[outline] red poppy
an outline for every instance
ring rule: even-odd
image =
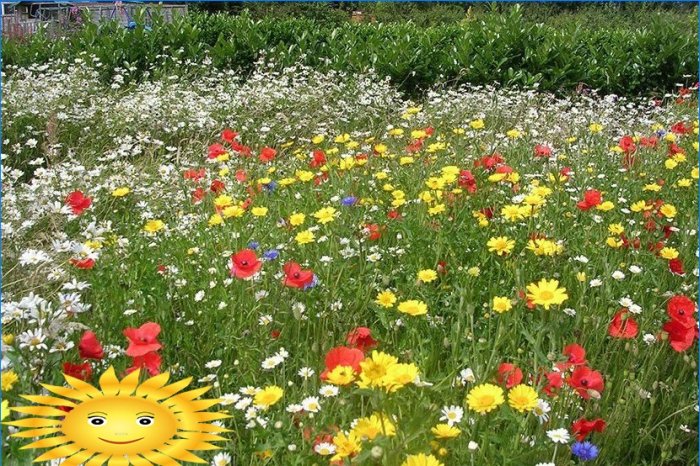
[[[281,332],[279,329],[276,329],[272,330],[270,335],[272,339],[276,339],[275,340],[279,338],[281,334]]]
[[[414,153],[419,152],[422,148],[424,144],[424,140],[422,139],[418,139],[411,142],[408,146],[407,144],[406,151],[408,153]]]
[[[82,214],[84,210],[88,209],[92,202],[91,198],[85,196],[82,192],[78,190],[70,193],[66,198],[65,202],[71,209],[73,214],[78,215]]]
[[[590,209],[601,204],[602,202],[602,194],[598,190],[592,189],[588,189],[584,194],[584,199],[577,203],[577,207],[581,210],[585,211]]]
[[[698,330],[697,330],[695,321],[693,318],[693,327],[687,327],[682,323],[675,320],[671,320],[665,323],[662,328],[668,335],[669,343],[674,350],[678,352],[683,352],[690,348],[693,344],[698,335]]]
[[[147,322],[137,329],[138,328],[126,328],[123,333],[129,339],[129,346],[126,351],[126,355],[133,357],[138,357],[146,355],[148,353],[159,350],[162,346],[158,341],[157,337],[161,330],[161,328],[157,323]]]
[[[401,219],[401,213],[396,210],[391,209],[387,214],[387,217],[390,219],[394,220]]]
[[[237,153],[245,157],[249,157],[252,153],[252,151],[250,147],[240,144],[239,142],[234,140],[231,144],[232,149]]]
[[[586,363],[585,355],[586,355],[585,349],[581,346],[575,343],[566,346],[563,350],[563,354],[568,357],[567,362],[573,365],[582,365]]]
[[[672,227],[669,225],[665,225],[662,229],[664,233],[664,238],[667,239],[669,238],[674,231]]]
[[[288,262],[282,267],[286,277],[282,281],[285,286],[296,288],[304,288],[312,284],[314,279],[314,274],[312,270],[303,270],[299,264],[295,262]]]
[[[584,399],[599,398],[601,393],[604,389],[604,382],[600,372],[593,370],[586,366],[581,366],[576,368],[567,380],[567,384],[571,387]]]
[[[313,443],[312,448],[315,452],[315,447],[318,445],[322,443],[327,443],[332,444],[333,442],[333,434],[319,434],[314,438],[314,442]],[[309,438],[310,438],[310,433],[308,434]]]
[[[581,442],[585,439],[588,434],[594,431],[597,432],[603,432],[607,426],[605,421],[601,418],[599,418],[592,420],[586,420],[585,418],[581,418],[573,423],[571,428],[572,432],[576,437],[579,442]]]
[[[348,333],[346,339],[346,343],[351,347],[355,347],[363,352],[369,349],[371,349],[377,346],[377,342],[372,338],[370,329],[366,327],[358,327]]]
[[[631,154],[635,152],[636,150],[636,146],[632,137],[630,136],[623,136],[620,140],[620,141],[618,145],[626,154]]]
[[[364,229],[369,240],[372,241],[376,241],[380,239],[381,237],[381,233],[382,227],[381,227],[377,224],[369,224],[364,226]]]
[[[92,375],[92,369],[90,363],[74,364],[66,361],[63,365],[63,373],[67,375],[84,381],[88,381]]]
[[[537,144],[534,149],[534,153],[535,157],[550,157],[552,154],[552,149],[549,147],[545,145],[539,144]]]
[[[553,371],[544,375],[547,379],[548,383],[543,389],[546,394],[551,397],[555,396],[563,385],[563,375],[561,372]]]
[[[654,148],[657,146],[658,142],[658,138],[654,136],[648,138],[646,137],[641,137],[640,140],[640,145],[644,147],[650,148]]]
[[[692,126],[686,126],[684,122],[678,122],[671,126],[671,132],[682,135],[691,133],[693,130]]]
[[[196,204],[202,201],[206,195],[206,191],[203,188],[199,187],[194,190],[193,190],[191,194],[192,198],[192,202]]]
[[[584,348],[579,345],[574,343],[566,346],[563,350],[563,355],[567,357],[567,361],[562,363],[558,363],[557,366],[561,371],[565,371],[572,366],[578,366],[586,364],[586,353]]]
[[[633,317],[632,317],[627,309],[620,309],[615,315],[609,325],[608,332],[609,335],[615,338],[628,339],[636,338],[639,329],[638,324]]]
[[[240,183],[244,183],[247,179],[247,174],[245,170],[241,169],[240,169],[236,171],[235,176],[236,180]]]
[[[459,174],[459,181],[458,179],[459,186],[467,190],[471,194],[475,193],[477,190],[476,180],[470,170],[461,170]]]
[[[490,207],[488,207],[480,210],[480,213],[484,215],[488,219],[492,219],[494,214],[493,211],[494,210]]]
[[[78,346],[80,357],[83,359],[102,359],[104,356],[104,351],[94,332],[90,331],[85,331],[81,338]]]
[[[322,380],[326,379],[328,373],[338,366],[347,366],[352,368],[354,372],[359,373],[360,371],[360,363],[364,358],[364,352],[357,348],[351,348],[343,346],[339,346],[331,349],[327,354],[325,358],[325,369],[320,376]]]
[[[474,162],[474,167],[482,166],[485,170],[490,170],[500,164],[505,162],[505,160],[499,153],[495,153],[490,156],[485,156],[478,160]]]
[[[221,139],[230,144],[238,137],[238,133],[232,130],[227,128],[222,131],[221,135]]]
[[[521,382],[523,378],[523,374],[521,370],[516,365],[509,363],[501,363],[497,370],[497,383],[505,386],[505,388],[509,389],[517,385]]]
[[[230,261],[230,275],[242,279],[251,277],[261,269],[262,263],[257,257],[254,251],[250,249],[244,249],[232,255]]]
[[[210,186],[210,190],[216,194],[218,194],[223,191],[225,190],[225,184],[221,181],[217,179],[216,179],[214,180],[213,180]]]
[[[319,175],[314,178],[314,184],[317,186],[326,181],[329,179],[329,176],[327,172],[323,172],[323,173]]]
[[[448,273],[447,262],[443,261],[439,261],[436,268],[437,272],[442,275],[446,275]]]
[[[261,161],[265,163],[271,162],[275,157],[277,153],[277,151],[273,148],[268,147],[264,147],[261,151],[260,155],[259,156],[260,161]]]
[[[327,162],[325,154],[322,150],[315,150],[312,155],[313,159],[310,163],[310,167],[312,168],[316,168],[324,166]]]
[[[227,150],[222,144],[217,143],[210,145],[208,148],[208,159],[215,159],[221,155],[226,154]]]
[[[678,322],[686,327],[693,327],[695,320],[693,317],[696,311],[696,303],[684,295],[675,295],[667,302],[667,315],[673,320]]]
[[[570,167],[566,166],[565,166],[559,172],[561,176],[568,178],[570,177],[572,173],[572,169]]]
[[[513,172],[513,168],[508,165],[503,164],[505,165],[500,165],[496,168],[495,173],[500,174],[509,174]]]
[[[132,366],[126,370],[127,374],[133,372],[134,370],[141,369],[145,368],[152,377],[160,373],[161,357],[157,352],[153,351],[140,356],[133,357]]]
[[[185,170],[183,174],[183,178],[186,179],[192,180],[196,182],[200,180],[205,177],[206,173],[205,168],[204,170],[203,168],[198,170],[192,169]]]
[[[685,151],[675,143],[670,143],[668,149],[668,156],[670,157],[677,154],[685,154]]]
[[[73,258],[69,260],[70,263],[77,268],[81,269],[88,270],[93,268],[95,264],[95,260],[90,258],[80,259],[75,259]]]
[[[669,260],[669,271],[675,275],[683,276],[686,274],[685,273],[682,261],[678,258],[673,259]]]

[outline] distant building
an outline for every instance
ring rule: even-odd
[[[134,1],[98,2],[82,1],[66,2],[17,1],[15,2],[2,2],[2,37],[21,37],[33,34],[40,28],[46,28],[50,34],[60,34],[79,26],[82,20],[84,12],[88,12],[90,20],[97,22],[104,20],[117,20],[127,27],[134,16],[137,9],[144,8],[161,11],[165,21],[171,21],[174,17],[187,13],[187,3],[173,3]]]

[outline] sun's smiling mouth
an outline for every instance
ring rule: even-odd
[[[134,440],[118,442],[116,441],[112,441],[97,437],[101,440],[112,444],[127,444],[136,442],[143,439],[143,437]]]

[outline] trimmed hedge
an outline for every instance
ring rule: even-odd
[[[300,62],[322,70],[331,69],[352,73],[372,68],[381,76],[388,76],[405,91],[413,92],[444,82],[482,84],[498,82],[504,85],[528,86],[539,85],[540,89],[567,93],[581,83],[606,93],[629,94],[651,94],[670,90],[678,83],[691,84],[698,79],[697,16],[689,13],[683,28],[677,14],[649,13],[644,25],[611,24],[607,27],[588,28],[574,20],[553,26],[524,20],[521,9],[517,6],[504,13],[491,13],[453,25],[419,28],[411,22],[327,25],[310,18],[266,18],[258,21],[245,12],[241,15],[194,13],[167,25],[155,18],[150,31],[143,29],[127,30],[115,23],[90,24],[74,34],[60,39],[51,39],[40,34],[25,41],[3,41],[3,66],[40,63],[57,58],[73,59],[86,54],[98,56],[103,65],[106,80],[116,68],[132,69],[130,78],[140,78],[145,72],[154,75],[192,72],[192,67],[181,66],[187,60],[202,62],[208,55],[214,68],[250,71],[261,55],[281,68]]]

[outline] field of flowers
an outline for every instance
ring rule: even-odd
[[[323,74],[300,66],[277,71],[261,62],[245,82],[234,73],[207,71],[209,63],[182,63],[202,72],[194,83],[177,76],[125,85],[126,69],[117,69],[109,86],[100,82],[101,61],[87,55],[74,61],[5,69],[2,115],[2,416],[5,421],[23,418],[11,408],[29,404],[21,395],[46,393],[40,383],[62,384],[62,372],[93,383],[112,364],[120,375],[137,368],[192,378],[221,402],[212,409],[228,413],[222,450],[197,453],[214,466],[359,464],[397,466],[480,465],[685,465],[697,463],[697,423],[698,153],[697,88],[682,88],[657,100],[602,97],[557,98],[544,93],[485,87],[440,88],[409,102],[387,81],[372,75]],[[2,426],[3,458],[9,464],[29,464],[39,453],[20,449],[26,439],[8,437],[18,429]]]

